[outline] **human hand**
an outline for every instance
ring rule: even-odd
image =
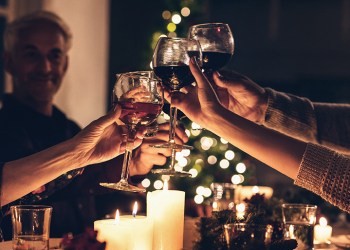
[[[215,92],[210,83],[199,67],[194,58],[191,58],[190,69],[197,83],[197,86],[187,86],[181,89],[181,92],[175,92],[171,93],[167,90],[164,91],[164,96],[167,100],[171,101],[172,105],[184,112],[187,117],[201,126],[201,127],[206,128],[211,117],[221,113],[223,108],[218,99]]]
[[[171,157],[171,149],[165,148],[159,148],[151,147],[151,145],[161,144],[168,141],[169,137],[169,131],[170,127],[169,123],[158,124],[158,131],[156,135],[151,137],[145,137],[142,143],[133,153],[133,157],[130,168],[129,168],[131,176],[138,175],[143,175],[148,173],[152,169],[154,165],[162,166],[166,163],[167,157]],[[182,145],[188,141],[188,137],[185,132],[184,128],[177,126],[176,129],[175,143]]]
[[[238,73],[231,71],[222,71],[220,72],[214,72],[213,76],[214,88],[218,96],[219,101],[224,107],[233,112],[247,119],[260,124],[264,121],[266,108],[268,100],[267,95],[265,89],[260,86],[247,77]]]
[[[73,138],[71,139],[76,146],[76,151],[78,155],[83,156],[83,165],[88,165],[103,162],[111,159],[123,153],[124,153],[126,145],[125,140],[125,127],[116,123],[121,113],[121,108],[118,105],[114,110],[107,114],[92,122]],[[143,139],[144,129],[137,132],[133,147],[136,147],[140,145]]]

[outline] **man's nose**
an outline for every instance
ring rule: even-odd
[[[50,72],[52,69],[52,65],[50,60],[48,59],[50,58],[45,57],[41,57],[39,63],[39,67],[41,71],[46,72]]]

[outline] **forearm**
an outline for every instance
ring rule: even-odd
[[[6,163],[3,168],[2,185],[1,205],[5,205],[21,197],[45,184],[61,175],[73,169],[83,166],[84,156],[78,153],[71,140],[69,140],[30,156]]]
[[[207,129],[222,137],[234,145],[257,159],[270,166],[289,177],[295,179],[297,174],[302,157],[306,147],[306,143],[300,141],[284,135],[249,121],[225,109],[221,109],[207,120],[206,125]]]
[[[267,88],[266,90],[268,94],[268,104],[263,125],[267,127],[275,130],[303,141],[316,143],[331,147],[336,150],[350,155],[350,105],[344,104],[312,103],[310,100],[289,94],[275,91]]]

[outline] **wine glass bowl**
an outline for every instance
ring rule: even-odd
[[[119,74],[118,73],[116,82],[113,89],[113,105],[121,105],[121,114],[119,119],[125,124],[127,125],[128,129],[125,154],[122,169],[121,178],[119,182],[115,183],[100,183],[100,185],[109,188],[126,191],[137,192],[144,192],[147,190],[128,184],[129,166],[131,161],[133,145],[137,130],[141,126],[146,126],[155,121],[161,112],[163,103],[163,100],[159,86],[159,80],[153,77],[152,71],[136,71],[134,72]]]
[[[228,24],[220,23],[206,23],[190,26],[188,33],[188,37],[199,41],[202,50],[203,58],[202,68],[205,72],[208,71],[214,71],[219,69],[225,66],[230,60],[234,52],[234,41],[233,37],[232,32]]]
[[[180,91],[181,88],[188,86],[195,82],[195,80],[190,70],[189,65],[191,57],[196,57],[198,63],[201,64],[202,54],[200,45],[197,40],[186,38],[178,38],[160,37],[154,50],[152,62],[154,75],[161,79],[162,85],[170,90],[170,99],[173,93]],[[154,173],[168,175],[174,175],[182,177],[191,175],[189,173],[175,170],[175,158],[176,150],[187,149],[193,149],[193,146],[179,144],[175,143],[175,131],[177,123],[177,108],[171,105],[171,100],[170,102],[170,122],[169,139],[166,143],[155,145],[152,147],[163,148],[170,148],[172,153],[171,156],[171,161],[170,168],[166,169],[155,169],[151,171]]]

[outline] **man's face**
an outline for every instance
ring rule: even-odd
[[[19,35],[13,51],[6,63],[7,69],[14,79],[14,93],[16,97],[26,102],[52,102],[54,96],[57,92],[61,84],[62,79],[66,71],[68,60],[66,52],[66,44],[63,35],[57,27],[49,23],[39,23],[21,31]]]

